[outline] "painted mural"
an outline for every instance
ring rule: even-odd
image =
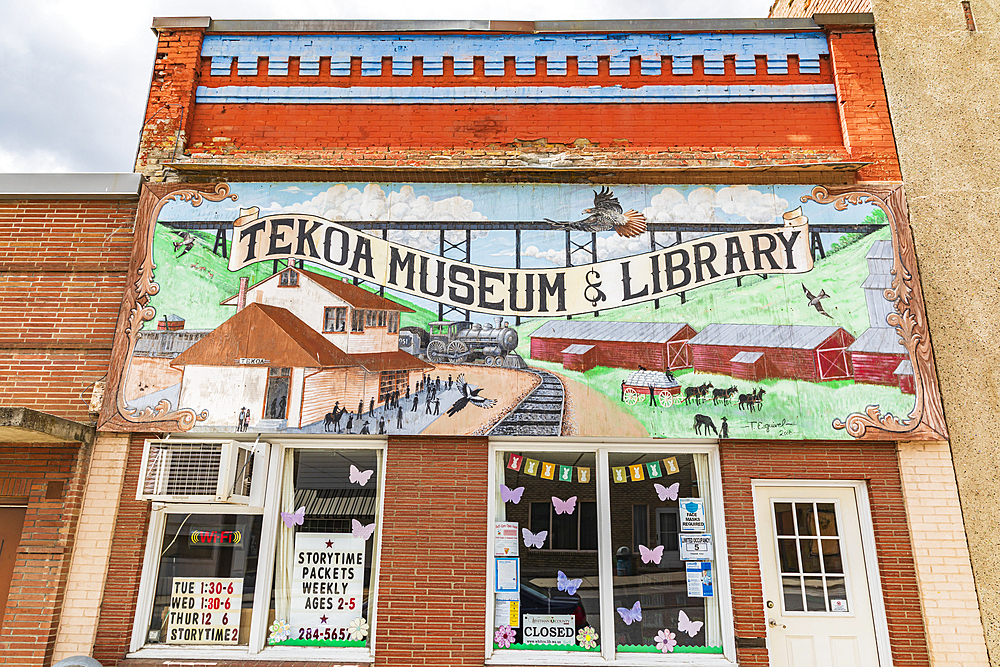
[[[547,185],[305,182],[220,184],[211,192],[180,190],[146,198],[137,239],[134,284],[124,303],[110,386],[115,399],[103,416],[107,428],[377,435],[587,436],[761,439],[942,439],[945,434],[901,189],[855,190],[797,186]]]

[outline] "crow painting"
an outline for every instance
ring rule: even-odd
[[[457,387],[461,395],[446,412],[447,416],[451,417],[461,411],[470,403],[479,408],[486,409],[491,408],[496,404],[496,400],[480,396],[481,388],[472,389],[465,381],[463,373],[457,377]]]
[[[624,212],[622,206],[609,188],[603,186],[600,191],[595,191],[594,206],[583,211],[588,217],[578,221],[563,222],[545,219],[546,222],[558,228],[573,231],[597,232],[614,230],[618,235],[629,238],[638,236],[646,231],[646,220],[643,214],[631,209]]]

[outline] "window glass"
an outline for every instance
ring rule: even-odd
[[[641,454],[609,452],[609,465],[611,547],[614,560],[613,585],[615,642],[618,653],[722,653],[722,646],[715,577],[714,543],[710,518],[707,456],[699,454]]]
[[[256,515],[235,515],[169,514],[166,518],[163,538],[159,548],[159,563],[151,620],[146,639],[149,644],[188,645],[246,645],[248,640],[259,552],[262,518]]]
[[[596,458],[595,453],[506,453],[502,456],[503,473],[497,476],[498,497],[495,529],[507,531],[495,540],[495,570],[491,578],[495,593],[494,647],[498,649],[600,652],[600,621],[598,555],[598,516],[595,477]]]
[[[346,329],[346,307],[326,307],[324,310],[324,332],[344,332]]]
[[[835,503],[796,501],[792,502],[774,502],[772,506],[778,539],[778,559],[782,574],[784,611],[829,612],[849,612],[851,608],[847,596]],[[789,518],[794,514],[796,519],[793,525]]]
[[[364,330],[365,312],[367,311],[356,309],[352,309],[352,325],[351,332],[363,332]]]
[[[370,647],[372,573],[377,537],[376,525],[379,477],[379,453],[369,450],[294,450],[287,453],[281,491],[281,518],[277,536],[272,609],[270,613],[267,643],[271,645]]]

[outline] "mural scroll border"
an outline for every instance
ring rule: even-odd
[[[894,262],[891,287],[885,290],[884,297],[894,304],[895,311],[887,316],[887,323],[895,328],[901,343],[907,351],[913,368],[915,395],[914,407],[904,420],[890,413],[882,414],[879,405],[868,405],[864,412],[851,413],[844,420],[834,419],[833,429],[844,430],[854,438],[861,440],[900,440],[900,436],[920,440],[947,440],[947,432],[931,347],[930,336],[918,274],[915,247],[909,228],[903,185],[882,187],[834,186],[816,186],[809,195],[800,196],[800,201],[832,206],[839,211],[861,204],[873,204],[883,211],[890,223]]]
[[[236,201],[239,195],[231,193],[229,184],[221,182],[203,188],[190,184],[176,185],[144,184],[137,210],[132,265],[130,269],[125,293],[117,322],[116,335],[108,377],[111,400],[106,400],[102,406],[99,429],[115,429],[125,431],[188,431],[198,422],[208,419],[208,410],[197,412],[190,408],[171,407],[169,401],[161,400],[154,406],[141,409],[128,407],[124,402],[123,389],[142,324],[156,317],[155,309],[148,305],[149,298],[158,293],[160,286],[154,280],[153,243],[156,223],[163,206],[172,201],[188,202],[194,207],[200,206],[204,201],[219,202],[229,199]]]

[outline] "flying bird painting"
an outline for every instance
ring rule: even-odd
[[[646,220],[642,213],[632,209],[623,212],[622,206],[609,188],[603,186],[600,191],[595,191],[594,206],[583,211],[588,217],[578,221],[563,222],[545,219],[547,223],[559,228],[572,231],[598,232],[614,230],[618,235],[629,238],[638,236],[646,231]]]
[[[833,319],[833,316],[826,312],[822,306],[821,299],[829,298],[829,295],[823,290],[817,295],[813,295],[803,283],[802,285],[805,295],[808,300],[808,305],[815,308],[819,313],[829,318]]]
[[[461,396],[446,412],[447,416],[451,417],[461,411],[470,403],[479,408],[486,409],[492,408],[496,404],[496,400],[480,396],[481,388],[472,389],[465,381],[465,374],[460,374],[457,379],[457,386]]]

